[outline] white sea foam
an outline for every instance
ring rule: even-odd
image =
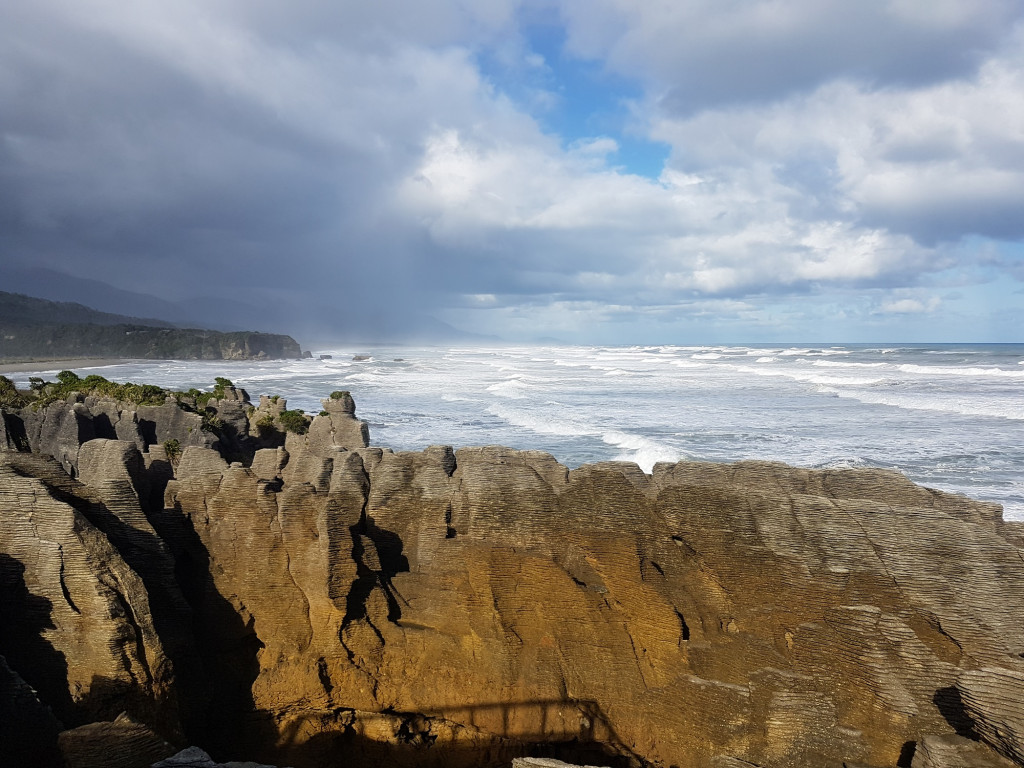
[[[1024,405],[1012,404],[1000,401],[985,401],[953,396],[931,396],[920,394],[895,394],[866,390],[848,390],[836,388],[829,391],[840,397],[852,398],[863,403],[884,405],[902,409],[932,411],[957,414],[965,416],[977,416],[1013,420],[1024,420]]]
[[[810,364],[820,367],[847,368],[886,368],[891,366],[884,362],[869,362],[871,363],[859,362],[833,361],[829,360],[815,360]]]
[[[928,376],[958,376],[983,377],[987,376],[1013,378],[1024,378],[1024,371],[1009,370],[993,367],[964,367],[942,366],[924,366],[913,364],[903,364],[898,366],[899,370],[908,373],[922,374]]]
[[[868,378],[828,376],[811,372],[788,368],[768,368],[744,366],[735,366],[738,370],[765,377],[782,377],[795,381],[823,386],[834,386],[838,385],[853,386],[871,386],[887,380],[877,377]]]
[[[518,378],[514,378],[498,382],[486,387],[487,391],[491,392],[497,396],[512,399],[525,399],[530,385]]]
[[[336,348],[319,350],[333,360],[279,361],[157,361],[114,365],[97,372],[114,381],[150,382],[177,389],[211,389],[215,376],[227,376],[256,398],[260,394],[281,394],[293,407],[315,412],[331,390],[350,389],[357,402],[357,415],[371,423],[371,442],[401,450],[419,450],[434,442],[458,446],[491,443],[546,450],[570,466],[609,458],[636,461],[647,470],[656,462],[684,457],[717,462],[759,457],[804,466],[898,467],[916,482],[1004,503],[1007,517],[1024,517],[1024,347],[773,347],[678,345],[623,347]],[[10,375],[20,387],[38,371]],[[372,354],[373,362],[351,362],[352,354]]]
[[[813,465],[815,469],[858,469],[870,466],[868,461],[859,456],[842,457],[831,458]]]
[[[624,449],[612,459],[632,462],[637,463],[644,472],[650,473],[657,462],[676,462],[685,456],[682,451],[654,440],[641,436],[620,431],[614,430],[605,433],[600,437],[604,443]]]
[[[487,412],[502,419],[513,426],[524,428],[539,434],[566,436],[574,436],[587,435],[596,436],[600,434],[600,430],[593,426],[577,420],[552,418],[550,414],[543,412],[532,412],[528,410],[514,408],[498,402],[487,406]]]
[[[686,360],[671,360],[670,364],[678,368],[700,369],[707,368],[709,364],[703,363],[693,362]]]
[[[833,356],[848,355],[853,353],[849,350],[845,350],[834,348],[791,348],[778,353],[783,356],[793,356],[810,357]]]

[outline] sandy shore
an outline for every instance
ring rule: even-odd
[[[104,358],[81,358],[77,359],[69,359],[53,360],[41,359],[13,362],[6,362],[0,361],[0,374],[11,373],[37,372],[68,370],[78,371],[79,369],[90,368],[130,363],[135,361],[128,359]]]

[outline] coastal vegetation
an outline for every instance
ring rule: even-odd
[[[151,384],[119,383],[112,382],[101,376],[95,374],[82,378],[70,370],[63,370],[57,374],[56,381],[50,382],[35,378],[31,381],[31,388],[29,392],[20,392],[21,405],[31,405],[35,408],[43,407],[54,401],[64,399],[74,392],[90,395],[107,397],[123,402],[139,405],[158,405],[164,402],[169,392],[162,388]]]
[[[19,390],[7,376],[0,376],[0,406],[13,409],[28,406],[38,409],[58,400],[62,400],[74,393],[90,396],[103,397],[133,405],[161,405],[171,396],[186,410],[205,413],[210,401],[224,398],[228,389],[234,386],[230,379],[218,376],[211,391],[204,391],[194,388],[184,391],[169,390],[153,384],[137,384],[132,382],[116,383],[94,373],[83,378],[69,370],[61,370],[56,377],[56,381],[47,381],[37,377],[31,377],[29,390]],[[215,432],[219,426],[215,416],[211,414],[204,422],[203,429]]]
[[[18,408],[26,404],[25,398],[24,394],[19,392],[12,381],[5,376],[0,375],[0,407]]]
[[[183,392],[174,392],[168,393],[175,397],[180,403],[184,403],[198,409],[205,408],[211,400],[218,399],[222,399],[225,395],[227,389],[234,386],[232,381],[223,377],[216,377],[212,391],[207,392],[192,388]]]
[[[174,437],[163,442],[163,447],[168,459],[172,466],[176,468],[180,460],[182,452],[182,448],[179,440]]]
[[[278,419],[285,431],[297,434],[304,434],[308,431],[309,423],[308,419],[304,412],[300,410],[292,409],[294,410],[284,410],[279,414]]]
[[[283,431],[301,435],[307,433],[309,426],[309,418],[301,409],[282,410],[275,416],[273,412],[263,412],[254,424],[261,437],[270,437],[273,433]],[[271,402],[277,402],[277,398],[271,398]]]

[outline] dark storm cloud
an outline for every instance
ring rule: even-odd
[[[314,322],[358,322],[360,316],[383,310],[400,317],[416,313],[418,305],[405,280],[405,223],[388,219],[385,195],[416,158],[417,137],[384,110],[363,120],[349,93],[330,93],[330,72],[316,72],[315,63],[268,46],[258,35],[229,26],[218,32],[243,36],[203,60],[190,46],[188,24],[214,23],[208,19],[170,18],[153,11],[153,30],[143,18],[118,20],[116,8],[94,6],[102,20],[62,13],[58,5],[15,8],[0,35],[0,134],[0,197],[4,202],[4,266],[42,266],[131,289],[175,298],[204,297],[216,308],[218,297],[228,293],[235,303],[274,301],[262,318],[279,322],[301,312]],[[311,88],[307,112],[288,112],[288,89]],[[381,127],[389,130],[365,144],[359,134]],[[252,73],[217,71],[224,66],[254,66]],[[259,83],[266,73],[281,73],[282,83]],[[349,70],[339,77],[339,88],[360,75]],[[221,300],[220,309],[230,315],[232,301]],[[232,59],[231,44],[248,48]],[[217,311],[200,312],[208,322]]]

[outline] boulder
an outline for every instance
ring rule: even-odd
[[[67,768],[147,768],[155,762],[174,754],[176,749],[145,725],[134,720],[123,712],[113,721],[95,722],[62,732],[57,739]]]

